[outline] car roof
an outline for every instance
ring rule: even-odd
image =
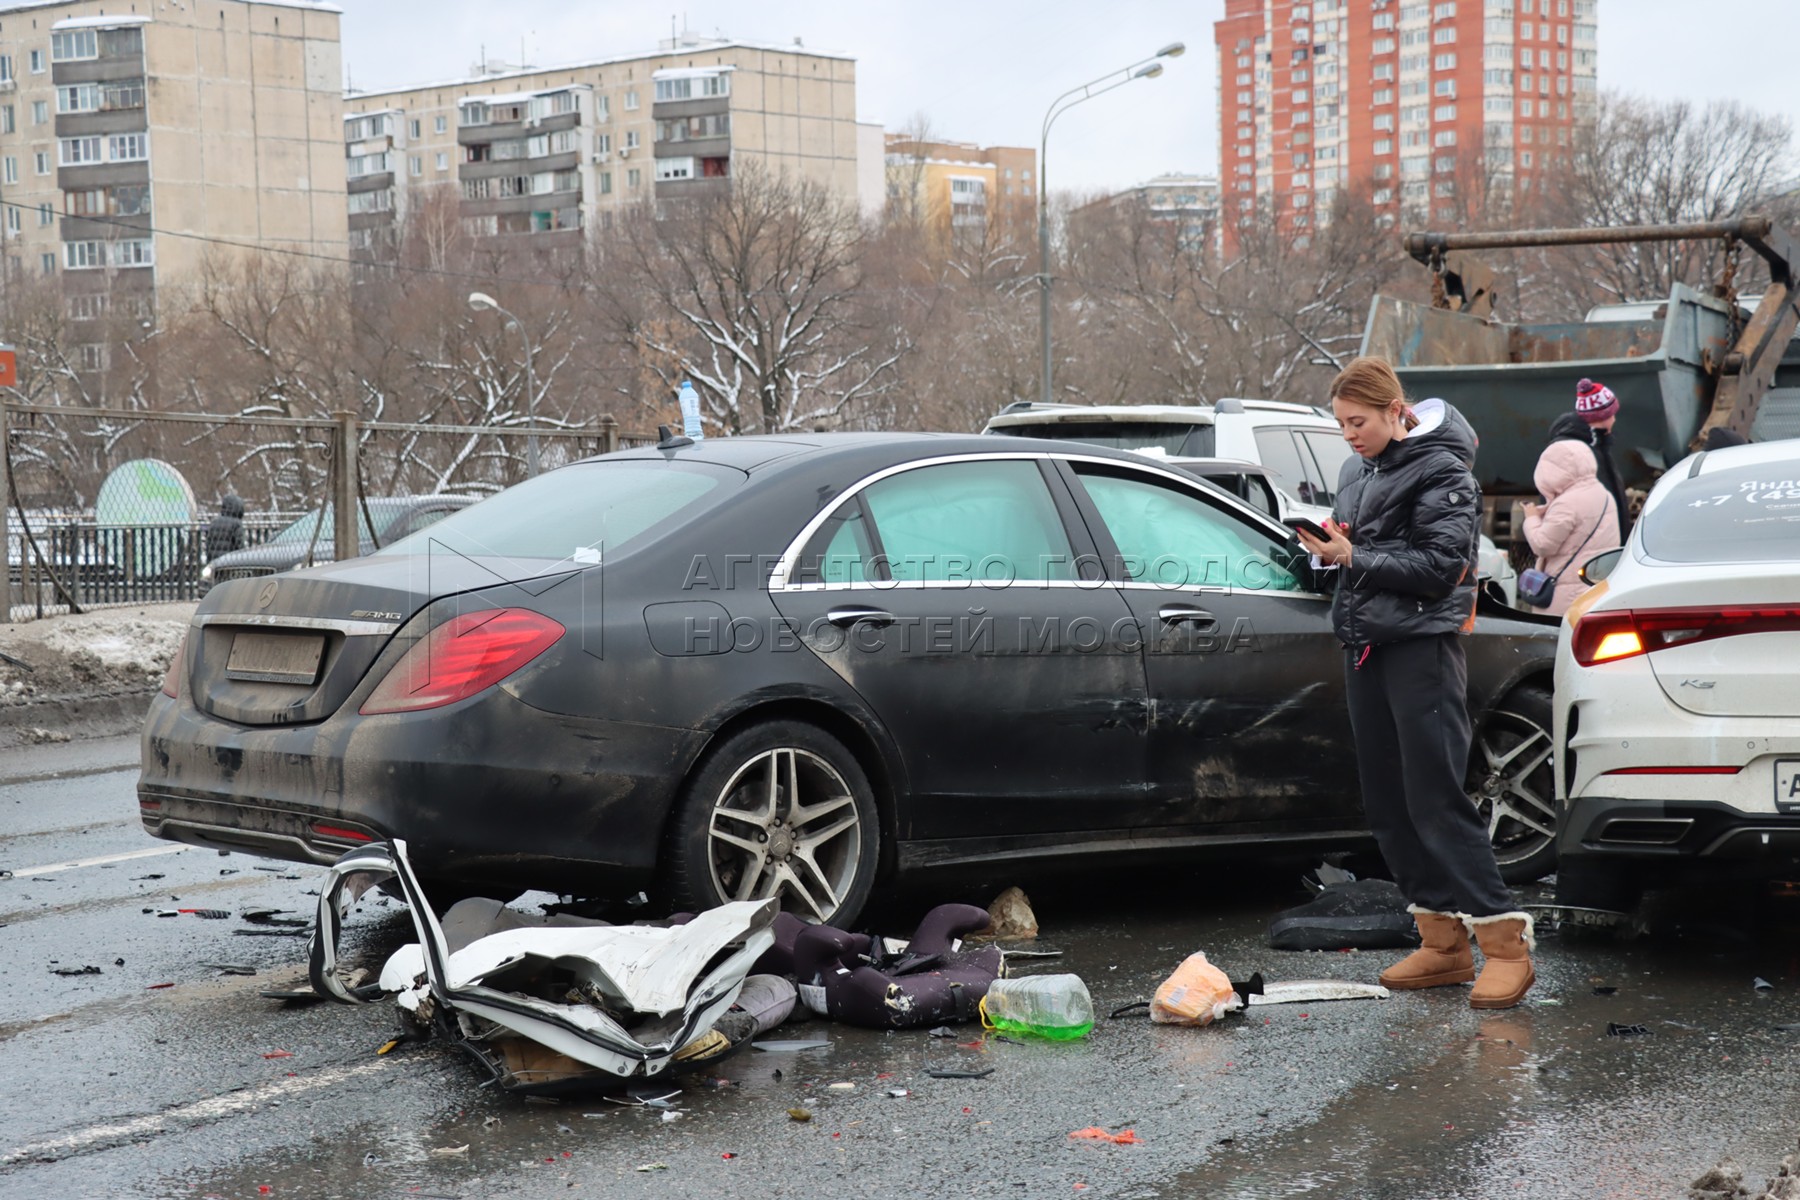
[[[1321,415],[1315,408],[1302,404],[1271,400],[1225,397],[1207,404],[1073,405],[1025,401],[1009,406],[988,421],[989,428],[1023,425],[1094,421],[1123,421],[1201,425],[1214,423],[1223,403],[1239,406],[1246,412],[1267,412],[1316,417]]]
[[[1103,458],[1138,466],[1157,465],[1157,460],[1134,452],[1067,440],[1020,437],[995,438],[978,434],[933,432],[917,433],[838,432],[803,435],[755,435],[710,439],[665,450],[645,446],[604,456],[604,461],[637,460],[695,462],[732,467],[754,475],[776,469],[812,467],[825,457],[857,458],[859,470],[946,456],[1017,456],[1023,453]]]

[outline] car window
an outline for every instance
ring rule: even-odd
[[[1124,559],[1129,579],[1177,587],[1229,587],[1248,590],[1299,591],[1302,586],[1292,566],[1296,554],[1293,548],[1186,491],[1160,481],[1077,466],[1082,482]]]
[[[1262,465],[1273,474],[1276,485],[1303,503],[1312,504],[1318,502],[1309,498],[1314,493],[1313,478],[1316,472],[1295,442],[1291,430],[1284,428],[1260,428],[1253,431]]]
[[[1074,578],[1072,546],[1036,462],[1028,459],[943,464],[910,470],[872,484],[861,493],[891,579],[898,581],[1065,580]]]
[[[1341,435],[1324,431],[1304,430],[1298,433],[1299,438],[1310,451],[1319,469],[1314,479],[1320,498],[1312,502],[1326,506],[1335,503],[1337,485],[1344,464],[1354,453]]]
[[[1677,484],[1640,522],[1644,549],[1652,558],[1667,562],[1704,563],[1800,562],[1800,460],[1706,472]]]
[[[833,523],[834,529],[825,544],[819,568],[819,578],[828,583],[864,582],[869,578],[869,566],[876,553],[860,500],[852,502]]]
[[[328,546],[333,544],[335,524],[334,505],[328,502],[321,511],[316,509],[294,521],[266,540],[265,544],[274,545],[296,544],[304,546],[315,541],[315,529],[317,544]],[[371,502],[369,508],[380,525],[391,522],[397,511],[391,504],[385,505],[379,502]],[[372,540],[368,517],[358,506],[357,520],[360,540]]]
[[[744,477],[741,472],[699,463],[616,460],[575,464],[523,481],[481,502],[446,515],[428,529],[393,542],[378,553],[444,553],[598,562],[600,554],[610,555],[646,531],[700,504],[708,494]]]

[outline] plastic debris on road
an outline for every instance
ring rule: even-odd
[[[988,927],[988,911],[969,904],[945,904],[928,911],[909,940],[896,942],[824,926],[805,926],[792,939],[792,966],[802,1002],[814,1013],[865,1028],[908,1029],[976,1019],[981,1000],[1003,968],[1003,951],[997,946],[967,946],[960,940]],[[791,918],[777,918],[778,928]]]
[[[1654,1031],[1641,1024],[1623,1024],[1609,1021],[1606,1030],[1608,1037],[1623,1038],[1641,1037],[1652,1035]]]
[[[1265,980],[1262,984],[1262,992],[1249,995],[1247,1002],[1250,1007],[1304,1002],[1309,1003],[1367,999],[1386,999],[1390,997],[1390,990],[1377,984],[1331,980],[1299,980],[1271,982]]]
[[[1418,945],[1416,925],[1396,884],[1383,880],[1350,880],[1328,883],[1310,902],[1279,913],[1269,925],[1268,942],[1273,949],[1294,951],[1315,950],[1408,948]]]
[[[1203,1026],[1244,1005],[1243,1001],[1224,972],[1210,963],[1203,952],[1195,952],[1187,957],[1157,989],[1150,1006],[1150,1016],[1153,1023],[1193,1026]]]
[[[1137,1137],[1134,1130],[1128,1129],[1115,1134],[1098,1127],[1090,1127],[1071,1132],[1068,1137],[1072,1139],[1087,1140],[1124,1145],[1144,1144],[1142,1139]]]
[[[831,1048],[832,1042],[824,1039],[810,1039],[808,1040],[776,1040],[751,1042],[753,1049],[772,1053],[797,1052]]]
[[[674,927],[615,926],[574,916],[534,917],[490,900],[467,900],[451,907],[440,924],[407,859],[405,842],[397,840],[358,847],[339,858],[322,888],[308,959],[313,989],[348,1003],[363,1003],[338,974],[337,948],[344,917],[356,899],[381,882],[396,881],[410,911],[419,940],[394,952],[380,974],[381,985],[407,1013],[470,1052],[505,1090],[542,1094],[590,1091],[669,1070],[684,1049],[707,1038],[709,1051],[681,1060],[684,1068],[711,1062],[748,1041],[756,1024],[749,1015],[730,1015],[751,967],[773,942],[770,927],[778,907],[774,901],[728,903]]]

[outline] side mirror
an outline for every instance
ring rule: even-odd
[[[1581,581],[1591,586],[1599,583],[1610,575],[1623,553],[1623,548],[1615,548],[1601,553],[1588,560],[1580,569],[1578,574]]]

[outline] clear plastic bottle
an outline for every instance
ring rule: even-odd
[[[690,381],[684,379],[680,385],[678,396],[683,422],[683,434],[696,442],[704,438],[701,420],[699,398],[696,391]]]
[[[984,1027],[1007,1033],[1035,1035],[1054,1040],[1074,1040],[1085,1036],[1094,1026],[1094,1012],[1091,997],[1082,980],[1072,973],[997,980],[991,985],[981,1006]]]

